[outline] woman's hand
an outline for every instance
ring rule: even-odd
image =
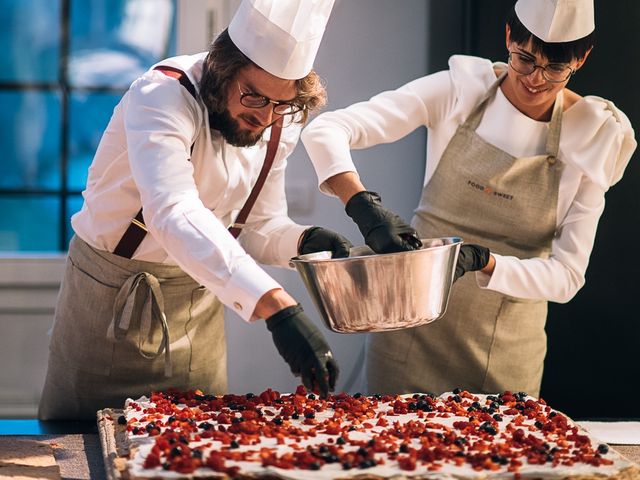
[[[461,246],[455,271],[454,282],[456,281],[468,271],[474,271],[483,270],[489,266],[493,267],[495,261],[491,255],[489,249],[480,245],[470,244],[465,244]],[[484,272],[490,275],[493,269],[492,267],[490,272]],[[493,260],[492,265],[489,265],[490,260]]]

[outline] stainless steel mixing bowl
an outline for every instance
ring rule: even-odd
[[[341,333],[386,331],[418,326],[434,321],[445,314],[457,259],[462,240],[458,237],[422,239],[423,248],[419,250],[387,254],[376,254],[366,246],[352,249],[349,258],[331,259],[331,252],[321,252],[293,257],[291,261],[299,273],[316,306],[328,328]]]

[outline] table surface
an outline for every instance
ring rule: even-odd
[[[0,440],[9,441],[16,439],[36,440],[52,444],[55,459],[60,468],[61,478],[71,480],[106,480],[105,472],[100,440],[95,423],[85,422],[42,422],[35,420],[0,420]],[[640,464],[640,445],[613,445],[612,447],[633,462]]]

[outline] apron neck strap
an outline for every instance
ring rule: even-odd
[[[551,120],[548,127],[546,146],[546,152],[549,157],[557,158],[559,149],[560,136],[562,123],[563,105],[563,98],[564,100],[563,89],[557,95],[554,105]]]
[[[549,123],[546,145],[546,154],[550,157],[557,158],[558,153],[562,119],[563,105],[563,91],[561,90],[557,95],[555,100],[551,119]],[[480,101],[471,112],[463,124],[466,127],[472,130],[476,130],[482,118],[483,114],[490,99],[494,97],[498,88],[507,75],[508,71],[506,69],[496,80],[487,91]]]
[[[490,99],[493,98],[499,86],[506,77],[507,75],[507,70],[505,70],[490,87],[479,102],[470,113],[463,125],[468,128],[475,131],[477,128],[481,120],[487,104]]]

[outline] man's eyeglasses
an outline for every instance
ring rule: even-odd
[[[305,107],[299,104],[291,102],[284,102],[271,100],[270,98],[250,92],[243,92],[239,82],[237,82],[240,94],[240,103],[247,108],[262,108],[270,104],[273,104],[273,112],[278,115],[291,115],[302,111]]]
[[[559,83],[566,81],[574,74],[576,70],[572,68],[567,64],[563,63],[549,63],[545,65],[537,65],[534,58],[517,52],[509,52],[509,64],[513,70],[520,74],[527,75],[532,74],[536,68],[541,68],[544,79],[550,82]]]

